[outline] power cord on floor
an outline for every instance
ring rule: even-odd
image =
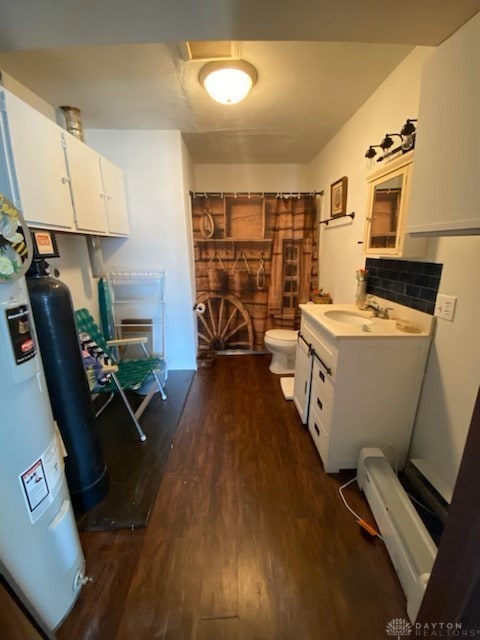
[[[355,512],[349,505],[343,493],[344,489],[358,479],[355,477],[350,480],[339,487],[339,493],[342,500],[345,506],[348,510],[356,519],[357,524],[364,530],[372,536],[377,537],[383,541],[383,538],[380,534],[377,529],[368,523]]]

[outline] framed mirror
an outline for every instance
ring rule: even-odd
[[[403,155],[378,169],[368,177],[369,185],[368,208],[367,207],[366,226],[365,248],[366,254],[389,255],[401,255],[404,241],[405,216],[408,197],[410,171],[412,158]]]

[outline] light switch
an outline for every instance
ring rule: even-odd
[[[457,297],[443,294],[438,294],[436,299],[435,310],[434,316],[450,321],[453,321],[454,319]]]

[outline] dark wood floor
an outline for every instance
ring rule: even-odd
[[[84,533],[81,537],[92,582],[87,586],[57,636],[61,640],[151,640],[155,638],[178,640],[384,640],[386,623],[394,617],[406,617],[404,597],[381,540],[366,539],[339,499],[338,486],[353,474],[326,475],[308,434],[302,427],[292,402],[285,401],[280,393],[279,378],[268,371],[268,356],[220,356],[212,368],[200,370],[195,376],[148,526],[146,530]],[[352,505],[364,516],[370,515],[363,497],[353,485],[346,490]]]

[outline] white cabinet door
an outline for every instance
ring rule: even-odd
[[[74,219],[64,151],[62,144],[62,129],[50,120],[6,90],[5,98],[10,136],[23,213],[27,222],[35,226],[59,229],[70,230],[74,228]]]
[[[410,175],[413,158],[413,151],[393,159],[379,168],[367,178],[370,185],[366,224],[365,253],[369,255],[405,257],[419,257],[424,255],[426,250],[426,240],[422,238],[410,238],[405,231],[409,210]]]
[[[104,235],[108,232],[105,202],[105,196],[101,178],[99,154],[81,141],[70,134],[65,133],[66,149],[73,203],[75,215],[76,230]]]
[[[130,232],[128,212],[123,171],[119,167],[103,157],[100,157],[100,163],[105,199],[108,229],[109,233],[115,235],[128,235]]]
[[[303,423],[306,424],[308,419],[308,411],[311,379],[312,357],[308,345],[299,337],[297,341],[295,365],[294,390],[294,403],[297,410]]]
[[[417,139],[413,171],[408,232],[435,235],[463,235],[480,233],[480,182],[478,178],[478,153],[480,142],[480,130],[478,123],[480,108],[480,58],[478,46],[480,39],[480,14],[478,14],[436,49],[425,63],[422,78]]]

